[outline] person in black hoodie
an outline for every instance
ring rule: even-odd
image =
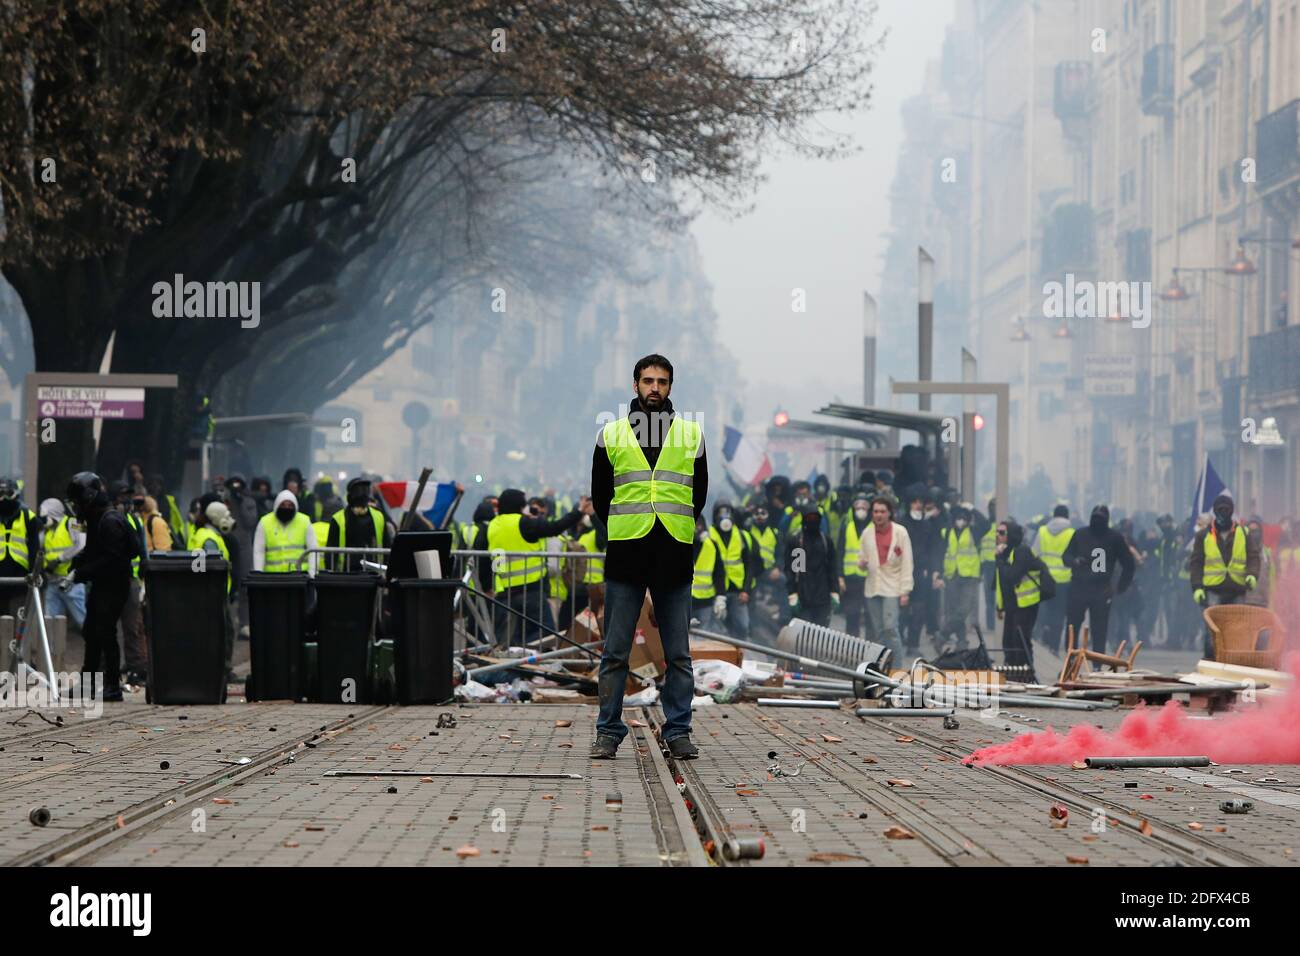
[[[1008,519],[997,526],[997,551],[995,575],[998,617],[1003,619],[1002,645],[1005,664],[1010,665],[1032,664],[1032,637],[1041,601],[1040,583],[1046,569],[1040,560],[1024,542],[1024,529],[1013,519]],[[1036,586],[1016,592],[1028,574]]]
[[[913,552],[913,588],[908,606],[904,609],[903,642],[908,651],[917,651],[922,633],[930,621],[931,615],[930,605],[936,599],[932,586],[933,576],[942,569],[942,546],[939,521],[925,515],[927,504],[933,505],[932,498],[923,485],[915,484],[907,489],[909,508],[897,521],[907,530]]]
[[[787,580],[788,602],[791,607],[799,606],[799,617],[820,625],[829,625],[831,611],[839,606],[839,567],[837,562],[835,548],[821,530],[820,511],[814,501],[806,505],[799,534],[791,538],[785,553],[785,569]]]
[[[1125,538],[1109,526],[1110,516],[1109,508],[1103,504],[1093,508],[1088,525],[1077,530],[1067,546],[1062,561],[1072,572],[1066,619],[1067,629],[1073,629],[1076,647],[1080,641],[1080,628],[1086,612],[1090,623],[1089,649],[1105,653],[1111,604],[1114,597],[1128,590],[1137,567]],[[1121,570],[1118,586],[1112,583],[1113,570],[1118,566]]]
[[[113,507],[101,477],[91,472],[80,472],[73,477],[66,491],[67,504],[71,513],[86,526],[86,545],[73,559],[71,571],[59,585],[64,588],[74,583],[89,583],[84,628],[85,653],[83,672],[91,674],[94,682],[103,662],[102,690],[104,701],[122,701],[116,628],[129,595],[132,578],[131,560],[139,553],[138,537],[123,512]],[[84,692],[94,693],[93,685]]]

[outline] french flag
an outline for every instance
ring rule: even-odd
[[[1198,477],[1197,485],[1192,506],[1192,514],[1188,525],[1193,525],[1198,517],[1211,513],[1214,500],[1220,493],[1225,493],[1231,496],[1231,492],[1226,486],[1214,468],[1207,453],[1204,459],[1203,466]]]
[[[725,465],[734,477],[743,484],[750,485],[761,483],[772,474],[772,466],[766,453],[753,441],[731,426],[725,426],[723,454]]]
[[[380,482],[377,486],[382,497],[390,509],[404,511],[414,508],[432,522],[435,528],[440,527],[457,493],[457,485],[453,482],[435,484],[427,483],[418,503],[414,501],[420,484],[416,481],[396,481],[394,482]]]

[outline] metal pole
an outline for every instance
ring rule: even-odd
[[[530,664],[575,653],[577,651],[599,646],[603,644],[603,640],[573,647],[567,647],[539,654],[532,655],[468,670],[467,673],[469,677],[473,678],[479,675],[509,669],[522,664]]]
[[[963,500],[978,504],[975,499],[975,481],[977,433],[975,429],[975,397],[967,393],[963,398],[963,414],[961,460],[961,492]],[[977,360],[969,350],[963,348],[961,352],[962,366],[962,381],[972,383],[978,380]]]
[[[761,706],[774,706],[795,707],[817,709],[840,709],[840,703],[836,700],[811,700],[776,698],[759,698],[756,703]]]
[[[458,778],[496,778],[574,780],[583,780],[582,775],[569,773],[493,772],[403,771],[360,771],[332,770],[321,774],[325,777],[449,777]]]
[[[955,708],[873,708],[859,707],[854,712],[857,717],[943,717],[955,715]]]
[[[863,297],[863,404],[867,407],[875,406],[876,378],[876,348],[878,317],[878,308],[876,300],[870,293],[864,292]]]
[[[934,259],[922,248],[918,247],[918,381],[927,382],[932,379],[933,333]],[[920,394],[918,398],[918,408],[922,411],[931,411],[931,397],[927,394]]]
[[[51,700],[56,702],[60,699],[54,672],[52,653],[46,629],[42,602],[39,587],[33,582],[30,586],[31,599],[35,606],[36,614],[36,624],[39,634],[49,680]],[[37,557],[39,562],[43,553],[38,550]]]
[[[1150,768],[1210,767],[1212,762],[1208,756],[1144,756],[1142,757],[1093,757],[1085,758],[1085,763],[1089,769],[1127,769]]]

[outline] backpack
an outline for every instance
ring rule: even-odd
[[[1040,600],[1051,600],[1057,596],[1057,585],[1048,568],[1041,558],[1031,554],[1030,570],[1039,575]]]

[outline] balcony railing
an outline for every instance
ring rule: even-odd
[[[1141,80],[1141,107],[1144,114],[1169,116],[1173,114],[1173,96],[1175,55],[1173,44],[1157,44],[1147,51],[1143,58],[1143,66]]]
[[[1250,338],[1249,393],[1253,396],[1260,396],[1287,391],[1300,391],[1300,325],[1293,325]]]
[[[1257,181],[1259,189],[1264,189],[1282,182],[1300,172],[1300,99],[1296,99],[1256,122]]]
[[[1055,70],[1053,106],[1056,117],[1062,121],[1084,118],[1088,115],[1091,80],[1091,64],[1086,61],[1064,61],[1057,64]]]

